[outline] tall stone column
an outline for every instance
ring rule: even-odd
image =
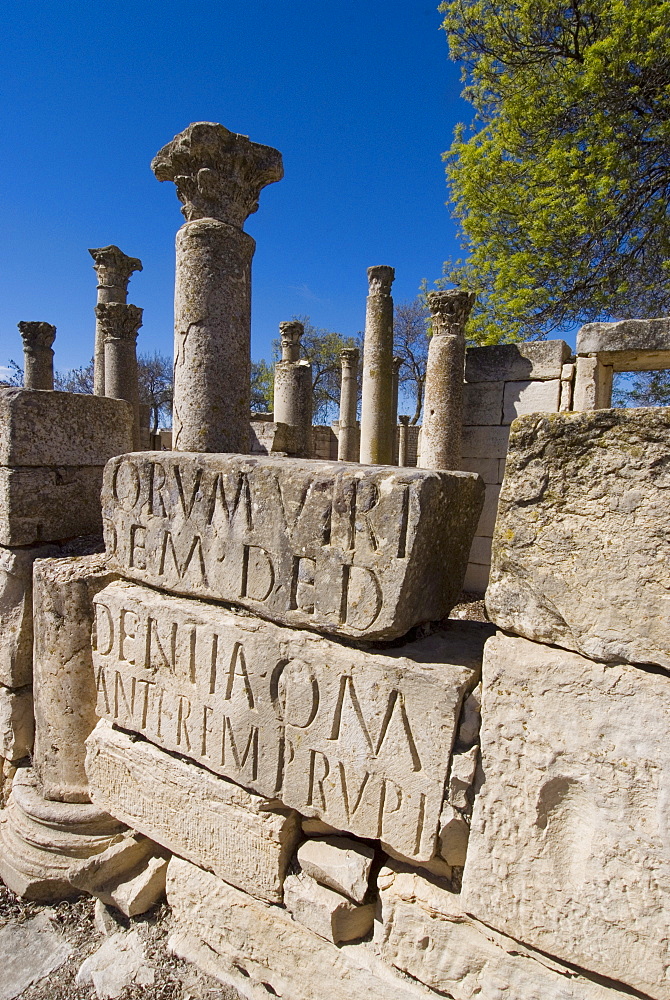
[[[139,329],[142,324],[143,310],[135,305],[120,303],[104,303],[96,306],[96,315],[99,329],[104,340],[105,352],[105,395],[112,398],[128,400],[133,409],[133,450],[140,450],[139,399],[139,390],[136,342]]]
[[[393,426],[392,410],[393,404],[392,368],[393,348],[393,300],[390,293],[395,274],[394,267],[381,265],[368,268],[369,293],[367,298],[363,366],[360,461],[365,464],[392,464],[393,456],[392,440]]]
[[[408,428],[410,417],[407,415],[399,415],[398,419],[399,423],[399,436],[398,463],[399,467],[405,467],[407,464],[408,450]]]
[[[115,244],[88,250],[94,260],[94,268],[98,277],[97,294],[97,304],[116,303],[126,303],[128,283],[133,272],[142,270],[142,260],[125,255]],[[97,321],[96,328],[94,359],[94,395],[105,395],[105,348],[104,337]]]
[[[56,334],[56,327],[45,322],[19,322],[18,327],[23,341],[24,363],[24,387],[28,389],[53,390],[54,386],[54,371],[53,364],[54,352],[52,347]]]
[[[360,353],[357,348],[345,348],[340,352],[341,368],[341,384],[339,418],[338,461],[357,462],[359,454],[359,430],[357,424],[358,380],[358,370]]]
[[[214,123],[200,122],[189,126],[158,152],[151,165],[158,181],[174,181],[186,221],[176,238],[175,328],[175,368],[173,418],[173,449],[179,451],[247,453],[249,446],[250,379],[250,268],[256,242],[241,229],[248,215],[257,210],[260,190],[283,177],[282,155],[275,149],[255,143]]]
[[[282,359],[276,364],[274,382],[274,421],[292,426],[295,434],[294,447],[294,455],[301,457],[309,457],[311,450],[312,406],[312,366],[308,361],[299,359],[300,341],[304,331],[304,325],[296,320],[279,323],[282,352]]]
[[[459,290],[448,290],[428,293],[428,303],[432,318],[432,334],[429,345],[419,467],[431,469],[459,469],[461,458],[462,414],[465,354],[464,327],[475,300],[475,294]]]

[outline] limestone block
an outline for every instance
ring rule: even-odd
[[[464,471],[478,473],[482,478],[485,484],[499,484],[499,459],[493,458],[461,458],[460,468]]]
[[[449,784],[447,797],[450,804],[460,811],[467,811],[472,806],[472,791],[479,754],[479,745],[474,745],[470,750],[460,753],[453,754],[449,780]]]
[[[127,988],[149,986],[153,985],[155,978],[154,970],[148,962],[144,946],[138,931],[134,930],[127,933],[120,931],[106,939],[100,947],[84,961],[76,977],[76,983],[81,986],[94,985],[96,997],[100,1000],[111,1000],[122,995]]]
[[[470,828],[463,814],[447,802],[444,806],[441,818],[439,837],[439,852],[444,861],[451,866],[464,867],[466,860]]]
[[[670,677],[624,665],[605,665],[589,661],[577,654],[498,634],[487,643],[484,663],[482,727],[482,765],[485,778],[475,801],[463,888],[464,909],[499,930],[570,963],[622,982],[658,1000],[670,998],[670,948],[666,918],[670,908],[670,886],[665,876],[670,848],[665,777],[670,767],[667,720],[670,709]]]
[[[464,591],[472,593],[484,594],[487,588],[488,584],[490,569],[489,565],[470,563],[468,566],[464,583]]]
[[[573,394],[572,409],[578,411],[607,408],[611,406],[613,367],[604,365],[598,357],[577,357]]]
[[[405,634],[416,623],[444,618],[458,599],[483,492],[481,481],[470,474],[233,455],[141,453],[114,458],[106,467],[103,500],[106,542],[111,567],[129,578],[176,593],[236,603],[271,621],[357,638],[388,638]]]
[[[560,378],[562,365],[567,361],[571,353],[569,346],[564,341],[555,340],[488,346],[468,349],[466,355],[465,377],[467,382],[511,381],[530,380],[546,380]]]
[[[463,698],[479,680],[479,659],[487,629],[475,622],[451,622],[442,631],[406,645],[375,652],[346,647],[316,634],[289,629],[208,603],[186,600],[119,580],[94,597],[97,611],[94,656],[98,691],[97,714],[169,751],[177,752],[250,789],[355,835],[383,840],[407,856],[426,861],[433,856],[443,792]]]
[[[30,987],[54,972],[66,962],[74,950],[59,931],[47,912],[41,911],[29,919],[20,922],[10,919],[0,928],[0,1000],[12,1000],[23,995]]]
[[[132,449],[132,415],[130,406],[125,401],[87,394],[32,390],[11,387],[0,389],[0,466],[37,467],[67,467],[103,466],[108,459]]]
[[[58,552],[57,546],[50,545],[23,549],[0,548],[0,684],[10,687],[21,687],[32,683],[33,611],[32,596],[32,570],[35,559],[51,556]]]
[[[486,485],[484,505],[479,520],[476,531],[476,536],[493,537],[496,521],[501,487],[496,485]]]
[[[45,796],[55,801],[89,802],[85,767],[85,741],[97,722],[95,710],[96,691],[92,660],[91,637],[94,616],[93,595],[117,577],[108,570],[104,554],[86,556],[41,560],[35,565],[33,602],[35,615],[34,639],[35,708],[36,734],[33,764],[40,779]]]
[[[20,689],[12,689],[0,685],[0,755],[8,761],[17,761],[27,756],[32,749],[34,733],[33,703],[32,688],[28,686]]]
[[[557,412],[559,407],[561,388],[560,378],[543,381],[521,381],[509,382],[505,383],[503,416],[502,423],[509,424],[517,417],[523,414],[539,412]]]
[[[462,434],[462,459],[493,459],[506,458],[509,436],[509,430],[508,426],[492,427],[474,427],[464,426]]]
[[[143,913],[155,905],[164,893],[167,867],[167,859],[164,852],[148,838],[130,833],[95,857],[77,863],[68,870],[67,877],[74,887],[95,896],[105,904],[116,907],[128,918]]]
[[[462,421],[464,425],[498,425],[502,424],[504,382],[466,383],[463,387],[463,417]]]
[[[487,566],[491,564],[491,554],[492,538],[488,536],[481,536],[477,535],[473,540],[469,558],[472,562]]]
[[[374,853],[372,846],[344,837],[333,836],[322,839],[308,840],[299,847],[297,854],[297,859],[303,872],[321,884],[348,897],[355,903],[363,903],[368,890],[368,884]]]
[[[106,937],[110,936],[120,930],[121,926],[112,908],[107,907],[100,899],[96,899],[94,910],[94,920],[95,926],[99,933]]]
[[[300,874],[287,876],[284,887],[284,904],[295,919],[323,938],[336,944],[356,940],[365,936],[372,928],[374,916],[374,904],[358,905],[339,893],[319,883],[308,875]]]
[[[147,742],[134,740],[101,721],[89,739],[87,766],[94,802],[172,852],[182,855],[246,891],[272,902],[281,902],[283,877],[300,835],[299,820],[295,813],[275,808],[268,801],[193,764],[189,764],[164,752]]]
[[[168,944],[176,954],[198,964],[204,971],[233,986],[248,1000],[267,1000],[268,993],[296,1000],[323,1000],[326,989],[328,1000],[425,1000],[432,996],[424,987],[400,976],[378,959],[367,944],[336,946],[315,934],[284,911],[245,894],[212,875],[180,859],[172,858],[168,867],[167,896],[176,929]]]
[[[481,722],[481,698],[482,692],[480,683],[467,698],[464,703],[458,733],[458,747],[468,748],[478,741]]]
[[[660,369],[670,367],[670,319],[665,318],[643,320],[627,320],[611,323],[592,323],[582,326],[577,335],[577,354],[591,354],[598,353],[606,364],[613,365],[615,371],[638,371]]]
[[[100,535],[102,530],[100,495],[103,469],[95,466],[77,467],[47,467],[41,468],[0,466],[0,546],[24,546],[67,539],[85,535]]]
[[[504,996],[514,1000],[624,1000],[624,993],[592,981],[577,972],[525,947],[517,941],[503,936],[465,914],[458,894],[450,892],[418,874],[397,865],[391,864],[380,872],[378,883],[381,905],[381,919],[375,922],[375,941],[388,962],[432,989],[458,1000],[500,1000]]]
[[[670,556],[668,489],[670,483],[667,456],[670,439],[670,410],[661,407],[522,417],[514,425],[505,481],[500,499],[487,604],[489,616],[500,628],[540,641],[569,648],[605,662],[651,663],[670,668],[670,610],[666,569]]]
[[[296,441],[297,437],[295,427],[282,423],[271,421],[264,421],[252,420],[250,424],[250,444],[248,449],[250,453],[268,455],[272,453],[283,453],[289,455],[295,454],[297,448]]]

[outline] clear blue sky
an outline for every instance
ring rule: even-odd
[[[320,4],[299,0],[272,3],[265,0],[118,0],[114,4],[93,0],[11,0],[4,6],[0,34],[2,77],[0,116],[5,152],[0,163],[3,227],[0,249],[0,366],[22,357],[17,321],[42,320],[57,324],[56,367],[63,369],[87,363],[93,350],[95,275],[87,248],[114,243],[143,261],[144,271],[131,279],[129,301],[145,308],[138,349],[172,354],[174,235],[183,220],[173,184],[156,182],[149,165],[156,151],[192,121],[214,121],[282,151],[286,178],[262,191],[259,210],[245,226],[258,243],[253,266],[252,357],[268,357],[279,321],[307,313],[314,324],[351,335],[363,328],[368,265],[389,264],[396,267],[395,302],[413,299],[421,279],[439,277],[444,258],[457,252],[441,159],[457,121],[470,119],[469,107],[460,100],[459,68],[449,62],[439,14],[432,0]]]

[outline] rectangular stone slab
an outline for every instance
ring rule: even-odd
[[[124,453],[132,448],[132,409],[127,401],[85,394],[11,388],[0,388],[0,465],[25,467],[60,466],[102,466],[112,456]]]
[[[407,857],[426,860],[433,858],[446,777],[462,699],[477,682],[485,628],[474,623],[454,623],[448,631],[386,652],[366,652],[344,646],[316,634],[289,629],[211,604],[171,596],[119,580],[97,594],[94,657],[98,692],[97,715],[164,748],[203,764],[207,768],[265,796],[362,837],[380,839]]]
[[[236,603],[272,621],[355,638],[390,638],[402,635],[419,622],[444,619],[458,599],[482,501],[483,485],[473,474],[231,455],[143,453],[117,457],[106,466],[103,493],[105,539],[112,566],[125,576],[176,593]]]
[[[100,495],[103,466],[65,467],[0,467],[0,546],[22,546],[45,542],[64,540],[84,535],[100,535],[102,529]]]
[[[604,662],[650,663],[670,669],[670,462],[670,408],[644,408],[523,416],[513,423],[504,482],[500,496],[492,553],[491,577],[486,599],[489,617],[501,628],[540,642],[559,645]]]
[[[367,943],[337,947],[294,920],[286,911],[255,899],[178,857],[169,862],[166,891],[174,922],[169,945],[173,952],[195,963],[206,972],[235,987],[248,1000],[262,1000],[273,995],[292,1000],[377,1000],[430,1000],[435,996],[419,984],[396,973],[381,962]]]
[[[283,881],[287,866],[301,836],[300,819],[294,811],[271,808],[271,802],[207,771],[203,768],[175,757],[143,740],[134,739],[101,720],[87,741],[87,772],[93,801],[100,807],[169,850],[213,872],[231,884],[269,902],[281,903]]]
[[[463,883],[463,909],[495,928],[561,960],[621,982],[657,1000],[670,999],[670,943],[668,938],[670,830],[668,820],[670,677],[626,665],[608,665],[592,662],[574,653],[499,634],[487,642],[484,659],[482,717],[482,770],[485,777],[476,796]]]

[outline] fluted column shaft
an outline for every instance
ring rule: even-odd
[[[392,440],[393,424],[392,412],[393,404],[392,368],[393,348],[393,300],[390,294],[391,285],[395,275],[394,268],[387,266],[376,266],[368,269],[369,293],[367,298],[363,366],[360,456],[361,464],[392,464],[393,456]]]

